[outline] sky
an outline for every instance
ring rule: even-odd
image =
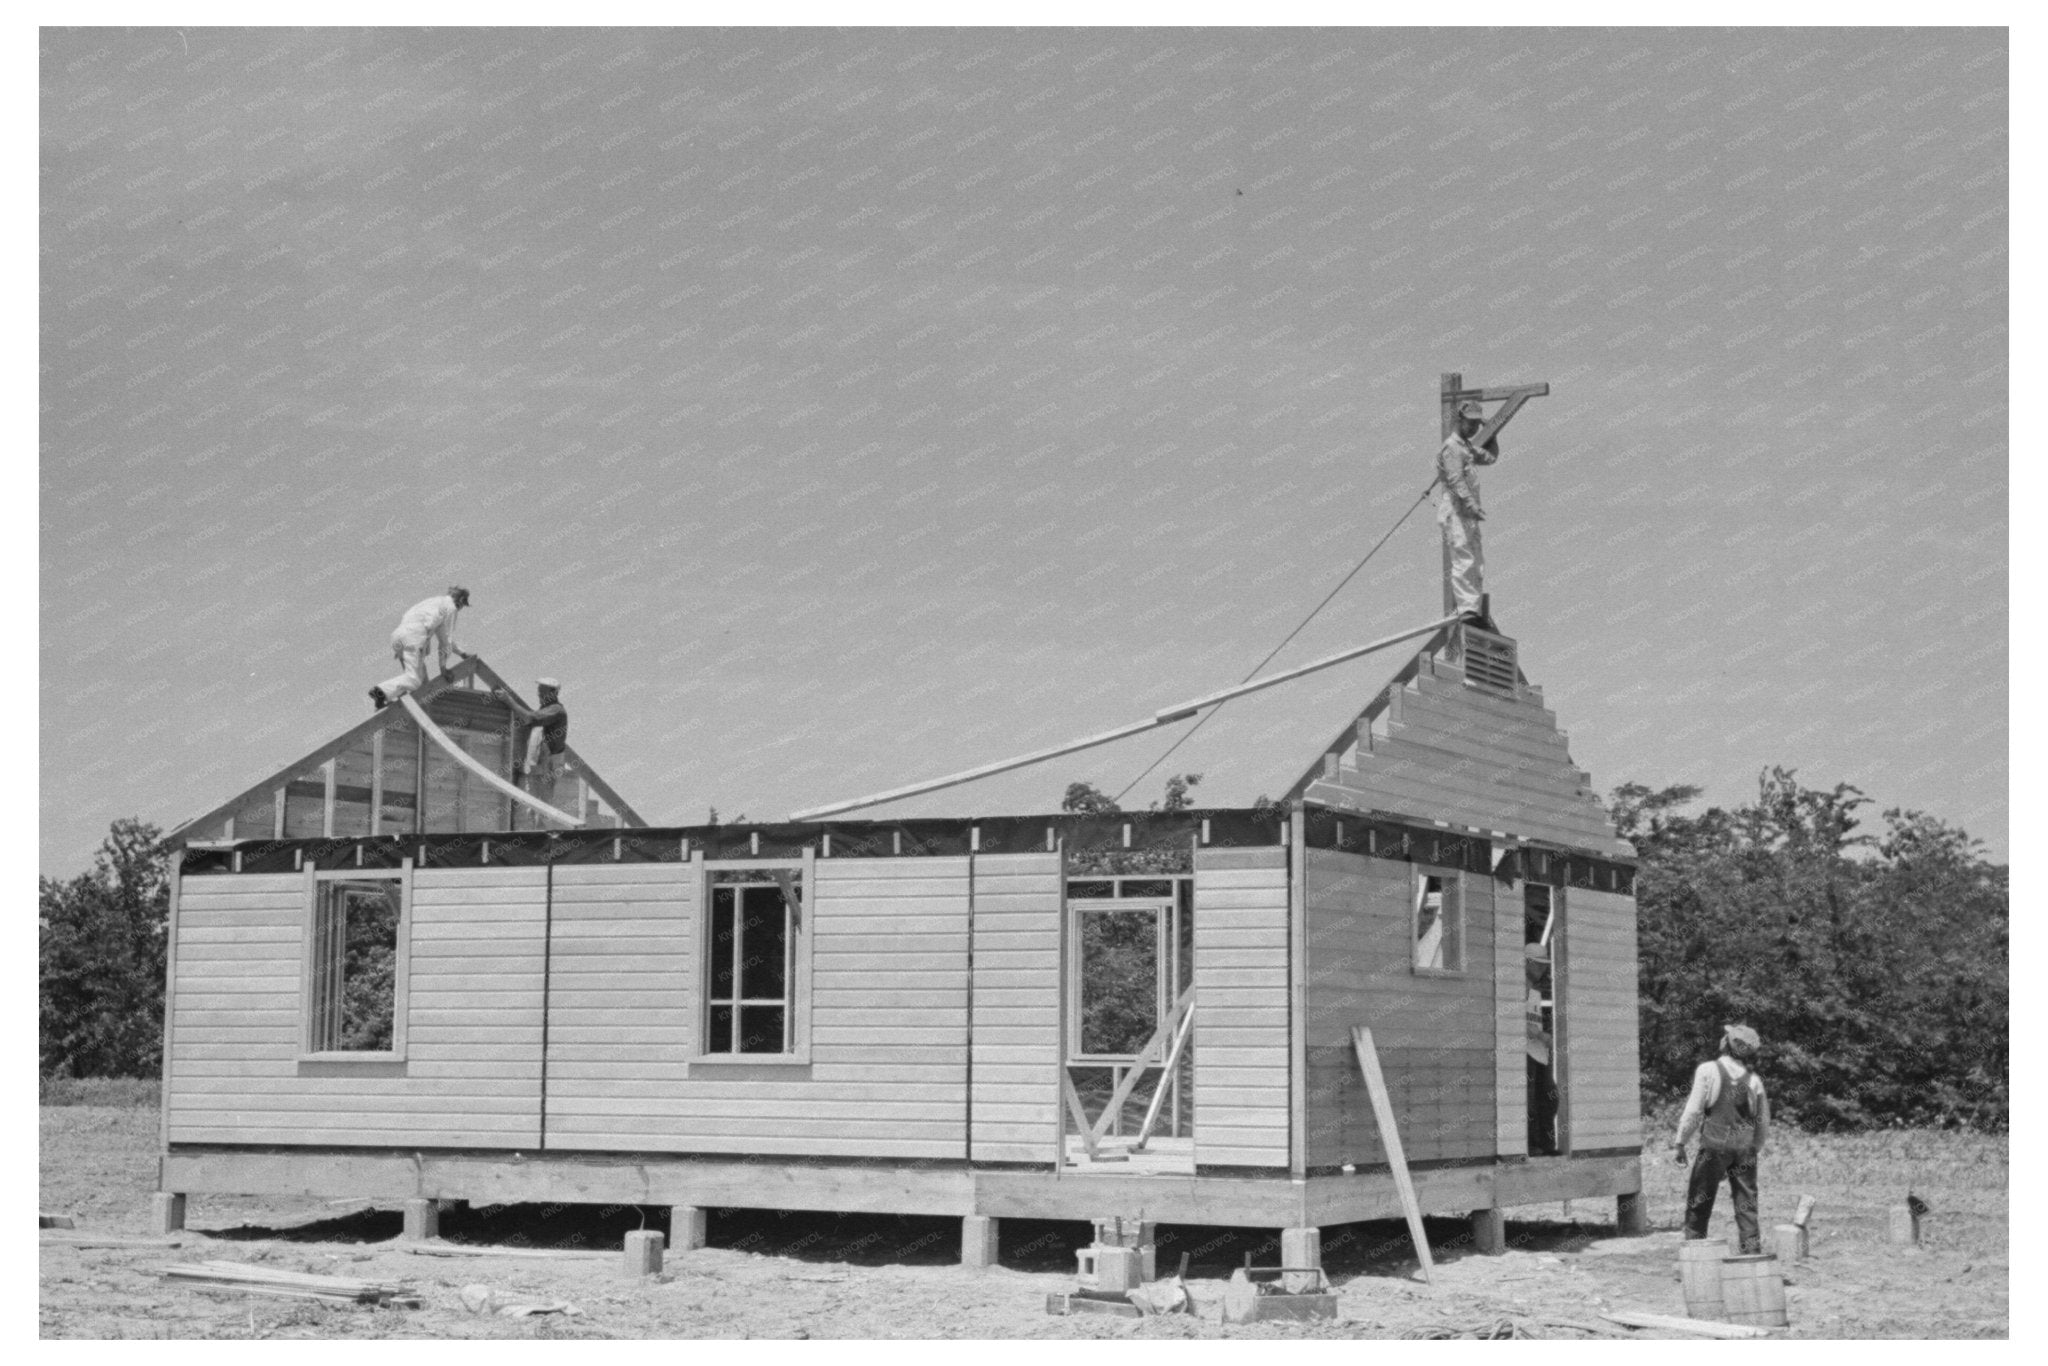
[[[1931,811],[2008,856],[2008,54],[2003,30],[42,30],[40,67],[39,866],[77,873],[116,817],[173,825],[225,800],[366,715],[400,613],[453,582],[473,591],[458,638],[515,681],[558,675],[576,748],[653,823],[784,816],[1117,726],[1245,677],[1391,528],[1386,545],[1269,667],[1284,668],[1439,616],[1439,537],[1428,506],[1441,371],[1478,385],[1550,383],[1513,421],[1483,482],[1493,612],[1596,785],[1692,783],[1735,805],[1773,764],[1891,805]],[[1203,805],[1277,796],[1401,663],[1392,650],[1229,705],[1124,799],[1157,802],[1168,773],[1201,772]],[[866,815],[1053,811],[1070,780],[1124,791],[1185,725]]]

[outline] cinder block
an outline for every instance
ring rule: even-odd
[[[1641,1192],[1624,1192],[1616,1195],[1616,1219],[1618,1233],[1624,1236],[1639,1236],[1647,1233],[1649,1229],[1646,1207]]]
[[[624,1241],[624,1269],[627,1275],[641,1276],[659,1273],[662,1269],[665,1238],[659,1230],[643,1230],[628,1231]]]

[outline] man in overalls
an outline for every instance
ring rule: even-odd
[[[1684,1235],[1687,1240],[1705,1239],[1721,1179],[1728,1181],[1743,1254],[1762,1251],[1758,1218],[1757,1163],[1765,1145],[1769,1119],[1768,1101],[1763,1084],[1752,1068],[1760,1045],[1756,1031],[1744,1025],[1724,1025],[1719,1057],[1696,1068],[1691,1093],[1679,1121],[1674,1147],[1676,1162],[1686,1165],[1685,1144],[1697,1130],[1700,1139],[1687,1190]]]
[[[1483,426],[1483,410],[1477,402],[1468,400],[1458,407],[1454,433],[1445,439],[1438,453],[1437,514],[1446,552],[1450,587],[1457,614],[1470,621],[1483,622],[1483,558],[1480,525],[1484,518],[1475,466],[1493,465],[1499,454],[1497,439],[1491,439],[1482,447],[1471,443]]]

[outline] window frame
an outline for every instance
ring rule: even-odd
[[[302,929],[301,978],[298,1004],[298,1062],[359,1065],[403,1062],[407,1055],[407,1019],[409,1011],[410,944],[413,919],[413,859],[406,857],[398,869],[321,869],[309,866],[305,871],[306,900]],[[318,938],[321,902],[325,885],[345,882],[397,882],[399,889],[399,918],[395,933],[395,960],[393,968],[393,1020],[391,1048],[378,1050],[316,1049],[312,1013],[320,952]]]
[[[801,858],[693,859],[696,896],[692,930],[693,988],[691,1036],[687,1061],[691,1067],[776,1067],[807,1066],[811,1063],[812,929],[816,912],[815,852],[807,848]],[[715,876],[722,872],[759,872],[763,874],[786,870],[798,874],[800,912],[791,937],[789,978],[786,984],[789,1049],[776,1053],[709,1052],[711,998],[712,888],[720,884]]]
[[[1438,865],[1417,863],[1413,867],[1407,929],[1410,974],[1423,977],[1463,977],[1469,975],[1463,871]],[[1451,933],[1448,937],[1455,954],[1444,954],[1447,966],[1429,966],[1420,961],[1422,908],[1429,878],[1440,880],[1444,902],[1439,916]],[[1455,911],[1449,904],[1455,900]]]

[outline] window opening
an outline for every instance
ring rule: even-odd
[[[1413,923],[1414,966],[1419,969],[1450,972],[1462,969],[1462,922],[1459,879],[1454,875],[1422,874],[1417,878]]]
[[[793,1009],[795,932],[801,920],[801,879],[790,873],[722,870],[711,887],[705,1052],[709,1054],[780,1054],[794,1051]]]
[[[316,903],[309,999],[309,1052],[387,1052],[395,1050],[398,952],[403,900],[401,878],[319,880]]]
[[[1553,1155],[1560,1152],[1557,1028],[1553,954],[1555,941],[1557,893],[1545,884],[1524,884],[1525,1041],[1527,1078],[1528,1146],[1529,1155]]]

